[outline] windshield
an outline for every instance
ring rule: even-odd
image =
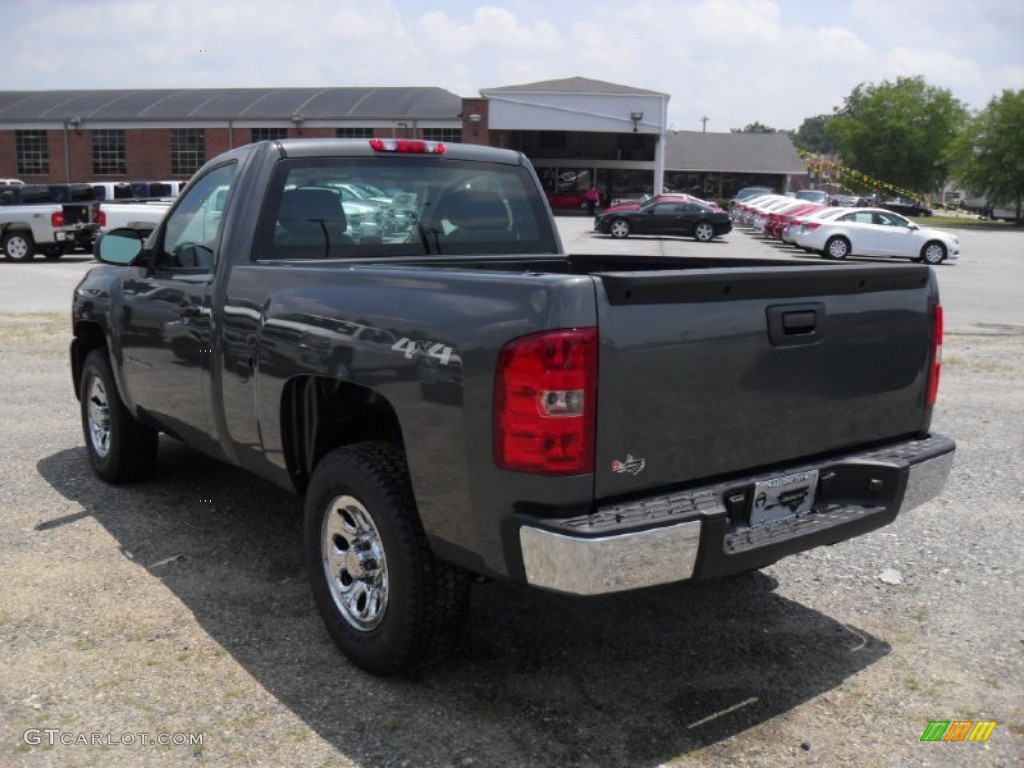
[[[284,159],[278,163],[262,208],[254,252],[256,259],[335,258],[432,255],[436,254],[557,253],[556,240],[545,204],[528,169],[522,166],[431,158],[389,156],[385,157]]]

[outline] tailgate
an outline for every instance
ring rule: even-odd
[[[595,491],[598,498],[691,482],[919,433],[928,426],[924,402],[931,343],[930,306],[938,297],[929,268],[921,265],[789,265],[776,267],[598,274],[600,349]]]
[[[62,205],[65,226],[71,226],[81,224],[89,224],[91,221],[91,203],[68,203]]]

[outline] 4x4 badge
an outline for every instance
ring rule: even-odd
[[[634,458],[631,454],[627,454],[626,461],[614,460],[612,463],[612,471],[619,474],[626,473],[636,476],[645,468],[645,459],[641,458]]]

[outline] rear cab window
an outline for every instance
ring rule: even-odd
[[[507,164],[466,160],[387,156],[342,158],[284,158],[277,164],[261,210],[252,257],[257,260],[482,254],[557,253],[557,242],[543,198],[527,168]]]

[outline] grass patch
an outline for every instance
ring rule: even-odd
[[[29,344],[50,341],[70,340],[71,334],[71,324],[69,312],[34,312],[30,313],[0,313],[0,343],[24,343]]]
[[[916,223],[923,227],[956,228],[965,228],[988,231],[1011,230],[1024,231],[1024,227],[1008,222],[957,216],[936,215],[928,217],[909,217]]]

